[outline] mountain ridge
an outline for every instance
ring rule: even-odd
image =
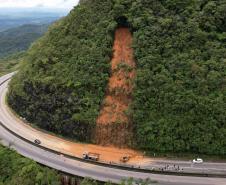
[[[14,28],[9,29],[5,31],[1,32],[0,37],[0,57],[5,57],[8,55],[18,52],[24,51],[28,49],[31,43],[40,37],[47,31],[49,24],[39,25],[30,24],[27,24]]]
[[[10,84],[8,100],[11,107],[22,116],[42,128],[85,142],[95,142],[93,138],[97,118],[99,114],[111,73],[110,63],[113,53],[114,33],[119,26],[126,26],[132,32],[134,56],[136,63],[136,75],[131,105],[126,112],[132,121],[133,129],[133,141],[128,142],[128,146],[148,151],[169,152],[188,152],[215,155],[226,155],[226,118],[225,114],[226,100],[226,45],[225,38],[226,26],[225,21],[226,17],[225,12],[226,4],[224,0],[214,1],[210,0],[204,1],[183,1],[173,0],[165,1],[99,0],[87,0],[82,2],[64,18],[53,25],[44,37],[32,46],[26,59],[26,63]]]

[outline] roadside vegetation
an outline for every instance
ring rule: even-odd
[[[46,167],[44,167],[29,159],[25,158],[21,156],[15,152],[4,147],[0,145],[0,185],[30,185],[34,184],[39,185],[60,185],[60,178],[57,172]]]
[[[31,160],[23,157],[12,150],[6,148],[0,145],[0,185],[30,185],[34,184],[41,185],[61,185],[60,177],[56,171],[42,166]],[[17,71],[23,60],[26,54],[25,52],[14,52],[12,51],[17,51],[26,49],[27,45],[35,38],[34,35],[28,35],[30,34],[25,32],[21,36],[18,31],[22,34],[23,27],[19,28],[20,29],[15,28],[7,31],[1,34],[0,38],[0,42],[5,44],[1,44],[0,51],[0,77],[11,72]],[[6,45],[9,46],[14,49],[7,49]],[[14,38],[9,39],[12,35],[14,33]],[[22,44],[21,42],[24,38],[24,42]],[[12,52],[15,53],[13,54],[8,54]],[[20,43],[19,47],[17,43]],[[1,57],[4,55],[6,57]],[[29,26],[26,27],[29,29]]]
[[[34,185],[32,184],[39,185],[65,185],[70,183],[72,185],[78,184],[83,185],[116,185],[110,182],[105,183],[101,183],[89,178],[82,178],[70,176],[65,176],[65,175],[47,167],[40,165],[33,161],[18,154],[14,151],[0,145],[0,185]],[[130,178],[121,181],[120,185],[132,185],[135,183],[138,185],[147,185],[156,184],[157,182],[149,179],[145,180],[137,180]],[[68,177],[66,182],[63,177]]]
[[[45,36],[35,43],[31,48],[25,60],[26,64],[11,82],[8,99],[11,107],[18,113],[29,121],[35,123],[41,128],[82,141],[92,142],[93,131],[105,93],[110,74],[110,63],[112,56],[112,49],[115,29],[119,26],[128,26],[133,34],[133,46],[137,69],[132,105],[128,111],[134,126],[133,131],[135,141],[132,147],[148,151],[183,153],[184,152],[213,155],[226,155],[226,22],[226,0],[207,0],[203,1],[187,0],[182,1],[178,0],[157,1],[153,0],[84,0],[66,17],[54,24]]]
[[[125,179],[121,181],[122,182],[118,184],[121,185],[135,185],[133,184],[140,185],[151,185],[158,184],[158,182],[157,181],[153,181],[149,179],[144,180],[138,179],[137,180],[132,178],[127,178],[129,179]],[[96,181],[89,178],[83,178],[85,179],[81,180],[79,184],[81,185],[104,185],[103,184],[104,183],[100,183]],[[104,184],[105,185],[115,185],[114,183],[108,182]]]
[[[26,55],[25,52],[18,52],[20,53],[13,54],[9,56],[2,58],[0,58],[0,76],[2,76],[11,72],[13,72],[17,70],[18,70],[19,67],[22,62],[25,55]]]

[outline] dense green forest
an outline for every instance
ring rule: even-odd
[[[16,52],[20,52],[28,49],[28,48],[31,44],[34,41],[40,37],[47,31],[48,25],[49,24],[44,24],[46,25],[25,25],[18,27],[9,29],[0,33],[0,58],[5,57]]]
[[[133,45],[137,68],[137,74],[133,96],[133,103],[128,112],[131,116],[134,127],[134,142],[133,147],[149,151],[170,152],[190,152],[222,155],[226,155],[226,20],[226,0],[158,0],[84,0],[66,17],[53,25],[46,35],[32,46],[25,60],[26,64],[11,82],[8,100],[11,107],[21,115],[42,128],[83,141],[92,142],[92,134],[110,74],[110,63],[115,29],[119,26],[128,26],[133,34]]]
[[[50,169],[39,165],[33,161],[25,158],[19,155],[15,152],[4,147],[0,145],[0,185],[30,185],[34,184],[41,185],[60,185],[60,178],[56,171]]]

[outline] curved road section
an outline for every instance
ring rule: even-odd
[[[154,181],[158,182],[155,184],[164,185],[226,185],[226,178],[196,177],[186,176],[166,175],[146,173],[130,171],[92,164],[81,161],[68,158],[63,155],[59,155],[50,151],[53,150],[57,151],[57,145],[60,144],[61,139],[58,141],[56,137],[49,138],[45,133],[40,132],[27,126],[19,119],[10,111],[6,104],[5,98],[6,96],[8,83],[10,79],[14,73],[11,73],[0,78],[0,135],[1,143],[14,149],[19,153],[24,156],[34,160],[42,164],[60,171],[74,175],[82,177],[89,177],[101,181],[105,182],[110,181],[116,183],[120,182],[123,179],[131,177],[138,179],[144,179],[149,178]],[[37,138],[41,138],[42,144],[45,147],[51,149],[46,151],[43,147],[35,146],[32,142]],[[226,169],[225,164],[216,164],[212,166],[214,166],[223,168],[222,170]],[[31,141],[26,143],[26,140]],[[23,137],[27,140],[21,139]]]

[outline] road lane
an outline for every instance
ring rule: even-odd
[[[183,177],[162,175],[139,173],[116,169],[110,169],[105,167],[97,166],[77,161],[60,156],[41,149],[35,146],[29,144],[19,139],[5,130],[4,128],[0,126],[0,136],[3,140],[4,145],[9,146],[9,142],[12,148],[16,150],[21,154],[26,157],[30,158],[40,163],[58,170],[68,173],[83,177],[90,177],[102,181],[107,181],[111,180],[113,182],[117,183],[123,178],[133,177],[138,178],[150,178],[158,181],[160,185],[193,185],[225,185],[226,180],[222,178],[213,178],[191,177]]]
[[[16,137],[10,133],[0,126],[0,138],[2,138],[2,142],[6,145],[11,142],[12,147],[16,150],[21,154],[36,161],[40,163],[58,170],[66,172],[75,175],[83,177],[90,177],[102,181],[106,181],[119,182],[123,178],[130,177],[146,179],[144,178],[150,178],[159,182],[159,184],[166,185],[204,185],[226,185],[226,179],[220,178],[189,177],[162,175],[153,174],[141,173],[110,168],[95,165],[77,161],[67,158],[61,156],[44,150],[30,144]],[[18,129],[16,126],[21,124],[17,123],[18,119],[9,114],[4,108],[5,107],[4,98],[7,88],[7,82],[0,87],[0,94],[1,98],[0,105],[0,120],[6,125],[11,128],[16,130],[18,134],[24,134],[25,132],[22,128]],[[0,83],[8,78],[11,75],[0,78]],[[33,134],[28,134],[29,139],[33,140],[34,138]],[[5,113],[8,117],[5,117]]]

